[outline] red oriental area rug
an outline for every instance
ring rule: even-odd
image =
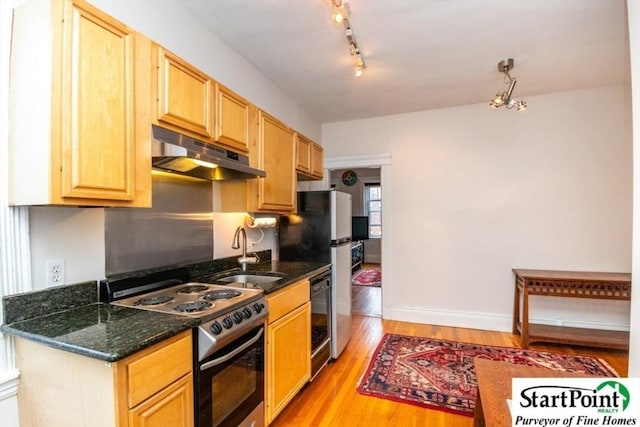
[[[373,270],[363,270],[365,269],[359,271],[352,276],[352,285],[363,286],[381,287],[381,270],[377,269]]]
[[[570,372],[578,372],[601,377],[617,377],[617,373],[603,360],[585,356],[536,351],[505,347],[496,347],[459,342],[391,334],[386,334],[382,339],[357,390],[363,394],[467,416],[473,416],[477,389],[477,383],[473,363],[474,357]]]

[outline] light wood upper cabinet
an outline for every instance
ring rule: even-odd
[[[295,165],[295,146],[294,131],[273,117],[261,111],[259,115],[259,143],[261,155],[261,169],[266,172],[267,177],[257,179],[259,189],[257,210],[284,211],[291,211],[295,209],[296,184]]]
[[[321,145],[314,143],[311,146],[311,151],[310,155],[311,159],[310,161],[311,165],[310,170],[310,174],[313,178],[318,179],[322,179],[324,174],[324,151]]]
[[[149,206],[151,189],[149,123],[150,97],[150,41],[83,1],[28,2],[15,9],[12,47],[10,113],[11,132],[10,179],[10,204],[45,204],[115,206]]]
[[[311,169],[310,160],[311,162],[311,148],[312,142],[308,139],[300,134],[297,134],[296,143],[297,155],[297,159],[296,170],[304,173],[309,174]]]
[[[293,398],[300,389],[309,381],[311,374],[311,309],[309,299],[309,280],[302,280],[266,297],[270,312],[268,320],[266,338],[266,376],[265,380],[266,424],[271,423]]]
[[[298,133],[296,137],[297,161],[296,168],[299,180],[314,180],[323,178],[324,168],[324,154],[322,146],[319,145],[302,135]]]
[[[156,118],[159,123],[166,124],[178,131],[192,132],[194,137],[206,141],[213,138],[213,116],[214,98],[213,82],[208,76],[170,52],[159,46],[154,46],[157,73],[155,82],[156,98]]]
[[[214,138],[216,143],[227,147],[235,151],[245,152],[249,152],[250,124],[250,106],[249,102],[222,85],[216,82],[215,89],[215,99],[216,103],[215,112],[215,133]]]
[[[18,398],[21,427],[84,425],[99,427],[162,427],[166,426],[193,427],[194,418],[191,329],[116,362],[112,363],[49,347],[39,343],[21,338],[16,339],[16,362],[21,372],[20,387]]]
[[[296,188],[296,163],[295,136],[293,131],[275,118],[251,105],[249,114],[251,126],[256,128],[255,133],[250,133],[249,156],[251,166],[266,171],[266,177],[241,181],[226,181],[220,183],[220,204],[214,207],[215,211],[230,212],[244,211],[249,212],[290,212],[295,210]]]

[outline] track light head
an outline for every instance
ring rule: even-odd
[[[527,109],[527,102],[522,100],[517,102],[516,107],[517,111],[523,111]]]
[[[332,3],[332,19],[335,24],[340,24],[349,16],[350,12],[349,2],[346,0],[333,0]]]
[[[492,108],[496,109],[500,107],[504,104],[503,93],[498,92],[495,97],[491,100],[489,104]]]

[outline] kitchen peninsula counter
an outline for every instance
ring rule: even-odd
[[[55,348],[109,362],[115,362],[181,332],[198,326],[199,320],[191,317],[118,306],[98,302],[96,282],[57,287],[23,294],[3,297],[4,323],[0,328],[3,333],[37,342]],[[284,274],[282,278],[274,282],[260,285],[266,294],[274,292],[298,281],[315,275],[331,266],[327,263],[266,261],[249,267],[247,272],[272,273]],[[234,264],[220,265],[218,261],[213,261],[213,265],[191,266],[192,281],[207,280],[236,269]]]
[[[198,325],[200,321],[184,316],[158,313],[139,309],[122,307],[103,303],[93,303],[39,317],[4,325],[0,328],[5,334],[27,339],[55,348],[109,362],[114,362]]]

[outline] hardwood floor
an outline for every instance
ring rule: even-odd
[[[362,315],[378,317],[381,317],[381,288],[377,287],[352,286],[352,313]]]
[[[352,337],[345,350],[336,362],[328,366],[309,384],[300,392],[271,425],[275,427],[293,426],[297,427],[316,426],[411,426],[448,427],[472,427],[472,418],[423,408],[359,394],[357,388],[360,380],[366,371],[371,357],[384,333],[394,333],[454,340],[490,345],[519,347],[518,339],[510,333],[427,325],[385,320],[377,317],[354,315]],[[532,345],[531,349],[586,355],[602,358],[622,376],[627,376],[628,352],[556,345]]]
[[[371,316],[377,317],[381,317],[382,308],[381,299],[381,287],[352,286],[352,312],[355,314]],[[380,264],[363,263],[363,269],[369,269],[380,268]]]

